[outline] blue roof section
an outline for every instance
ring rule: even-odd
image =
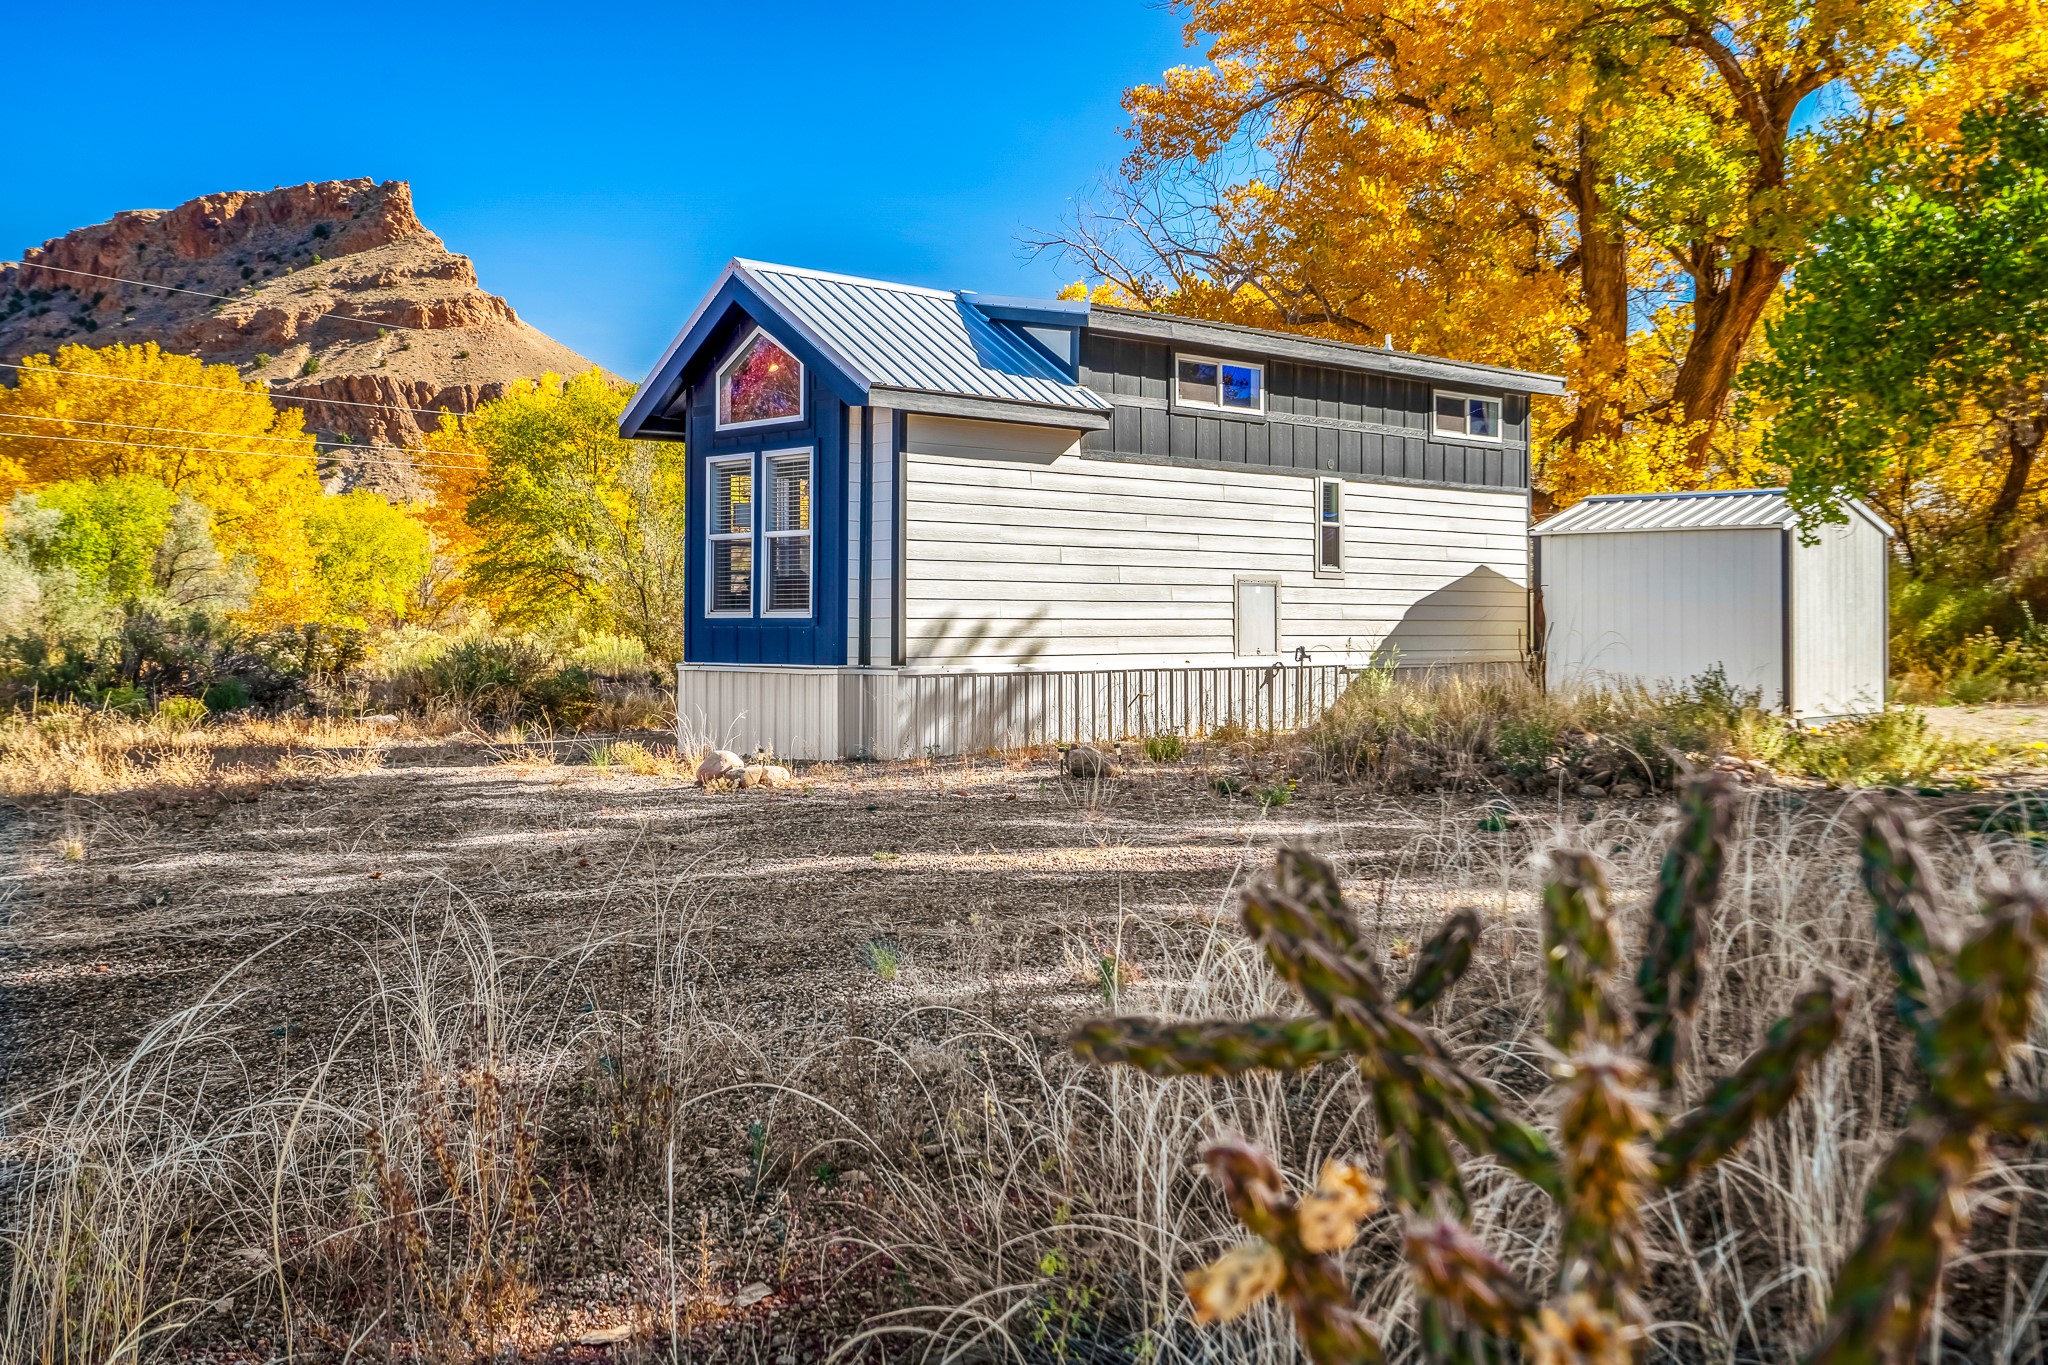
[[[622,432],[632,436],[673,401],[675,385],[724,310],[711,307],[722,298],[750,301],[784,325],[818,354],[854,396],[849,401],[915,407],[922,398],[1019,407],[1020,420],[1050,420],[1063,412],[1088,425],[1105,424],[1112,407],[1105,399],[1067,378],[1057,366],[992,321],[969,301],[973,296],[735,258],[644,382],[621,422]],[[1064,316],[1071,310],[1043,300]]]

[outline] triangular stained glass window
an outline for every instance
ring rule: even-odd
[[[803,415],[803,367],[799,361],[764,332],[757,330],[720,372],[717,393],[717,426],[728,427],[798,419]]]

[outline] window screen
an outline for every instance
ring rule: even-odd
[[[812,602],[812,472],[809,452],[768,456],[771,496],[766,534],[770,574],[766,610],[773,613],[810,614]]]
[[[1274,581],[1242,580],[1237,583],[1237,653],[1241,656],[1270,656],[1279,654],[1278,611],[1278,584]]]
[[[1317,514],[1317,571],[1322,572],[1341,572],[1343,565],[1343,484],[1340,479],[1319,480]]]
[[[753,605],[753,540],[754,512],[752,459],[712,462],[708,467],[710,486],[708,502],[710,550],[709,612],[715,613],[751,613]]]

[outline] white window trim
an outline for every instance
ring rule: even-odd
[[[1504,440],[1506,402],[1503,396],[1484,393],[1433,388],[1429,412],[1428,438],[1434,440],[1448,440],[1501,445]],[[1475,399],[1494,403],[1499,410],[1501,432],[1492,436],[1440,431],[1437,426],[1436,400],[1443,395],[1464,399]]]
[[[808,620],[815,616],[817,607],[817,497],[815,448],[806,446],[761,451],[757,489],[762,479],[768,482],[768,498],[776,495],[772,485],[774,461],[782,457],[803,456],[812,497],[811,525],[806,531],[771,531],[772,512],[767,502],[760,502],[760,551],[757,556],[757,580],[756,595],[761,619]],[[809,541],[810,605],[802,611],[770,609],[768,605],[772,576],[771,540],[799,537]]]
[[[1234,658],[1267,660],[1284,658],[1283,582],[1278,574],[1246,574],[1233,577],[1232,612],[1232,654]],[[1242,637],[1241,603],[1243,586],[1249,584],[1270,584],[1274,590],[1274,652],[1269,655],[1239,653]]]
[[[721,432],[741,431],[803,423],[808,417],[807,367],[788,347],[763,327],[756,325],[732,351],[714,373],[713,410],[714,430]],[[724,396],[727,372],[738,363],[752,346],[756,338],[764,336],[798,365],[799,411],[795,416],[751,420],[744,422],[729,423],[718,421],[718,415]]]
[[[759,471],[755,453],[711,457],[706,461],[707,481],[703,503],[706,515],[705,590],[705,614],[708,619],[733,620],[755,617],[754,603],[759,600],[761,574],[758,549],[758,536],[760,517]],[[714,491],[718,471],[744,464],[749,470],[751,503],[750,527],[746,533],[722,533],[711,530],[716,506]],[[751,559],[749,607],[745,609],[720,608],[716,606],[715,546],[721,543],[742,543],[749,545]]]
[[[1213,412],[1242,417],[1262,416],[1266,414],[1267,387],[1264,363],[1189,352],[1176,352],[1172,354],[1171,384],[1172,403],[1174,407]],[[1181,363],[1190,361],[1212,363],[1219,367],[1218,381],[1219,401],[1214,403],[1181,397],[1179,371]],[[1241,407],[1226,405],[1221,402],[1221,368],[1226,365],[1253,370],[1257,374],[1258,404],[1254,407]]]
[[[1312,561],[1314,576],[1325,579],[1341,579],[1345,576],[1348,557],[1345,541],[1346,513],[1345,480],[1333,477],[1318,477],[1313,480],[1314,496],[1312,531]],[[1323,509],[1324,489],[1334,485],[1338,495],[1336,526],[1338,534],[1339,563],[1333,567],[1324,564],[1322,555]]]

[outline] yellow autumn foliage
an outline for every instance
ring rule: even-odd
[[[247,615],[258,625],[318,619],[324,606],[313,553],[305,532],[306,515],[323,495],[315,469],[316,447],[299,410],[276,408],[262,383],[242,381],[234,367],[164,352],[154,343],[97,348],[73,345],[25,359],[12,388],[0,386],[0,493],[7,495],[65,481],[142,474],[205,504],[214,514],[214,535],[225,553],[248,555],[256,572],[256,590]]]

